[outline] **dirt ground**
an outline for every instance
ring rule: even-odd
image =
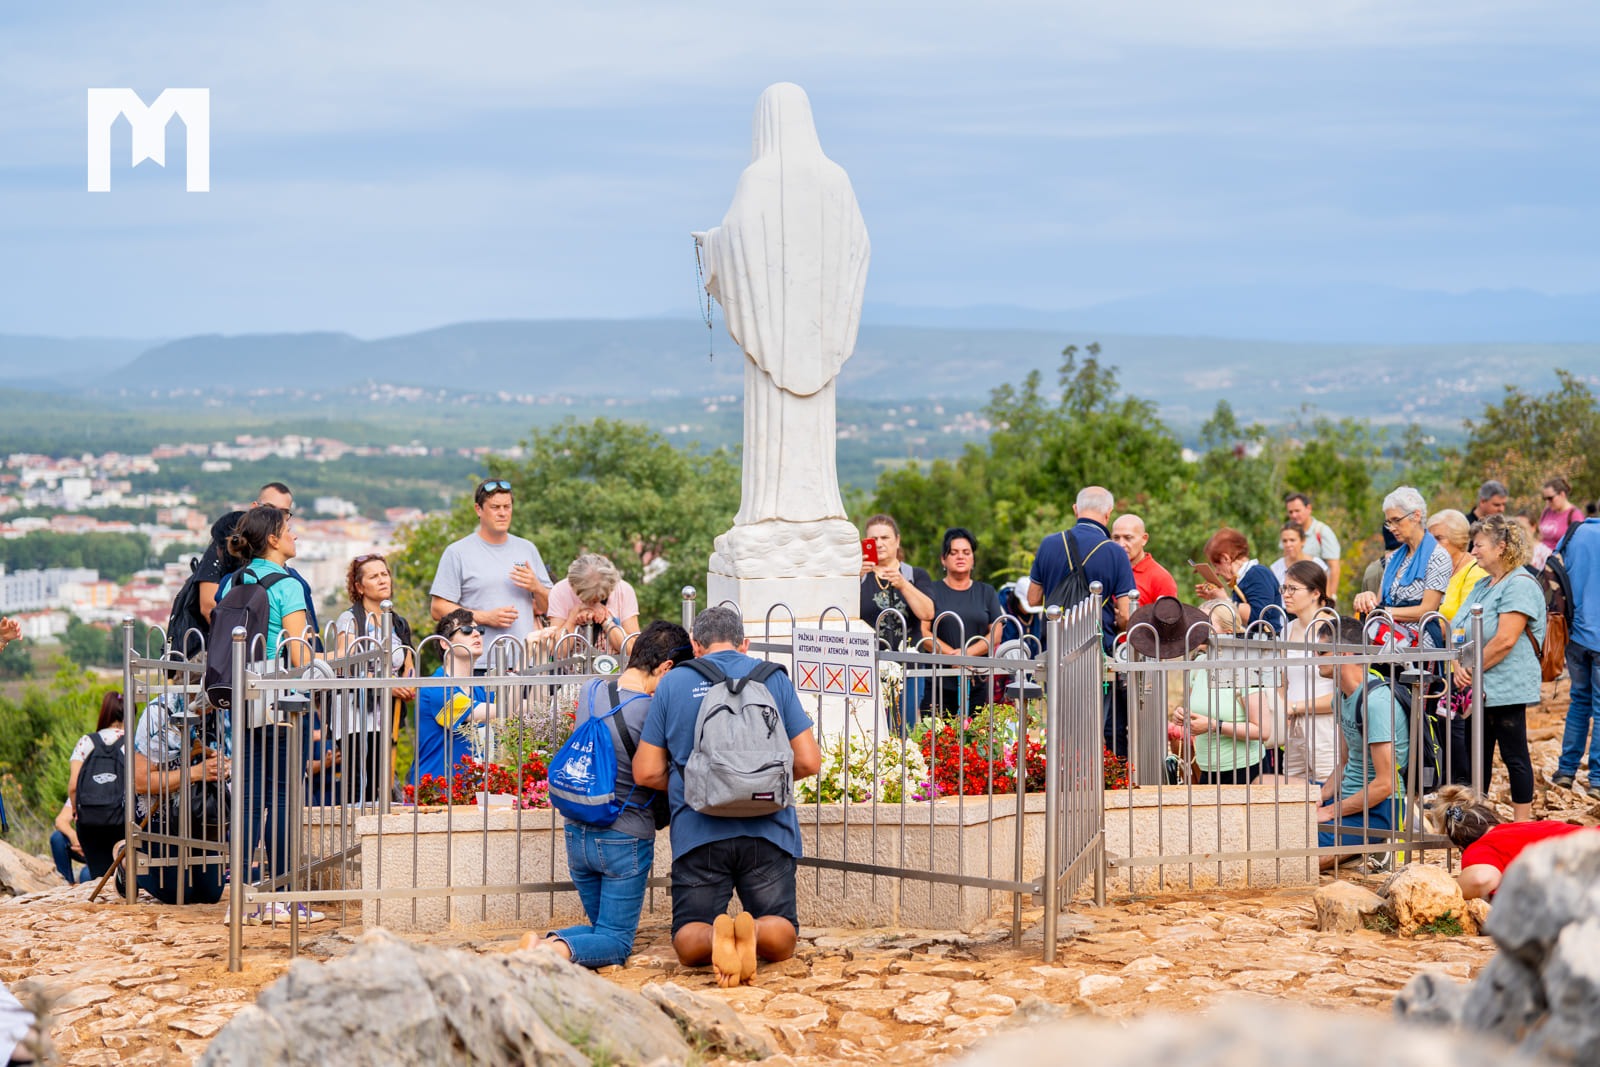
[[[1270,891],[1181,893],[1131,899],[1114,895],[1103,909],[1079,900],[1062,920],[1062,942],[1054,965],[1043,964],[1039,910],[1025,910],[1022,946],[1012,945],[1009,915],[972,935],[930,931],[806,930],[797,959],[761,969],[755,986],[719,991],[708,972],[676,967],[665,924],[646,925],[630,963],[600,973],[630,989],[666,977],[729,1003],[784,1051],[772,1064],[868,1063],[947,1058],[999,1027],[1062,1014],[1127,1016],[1154,1009],[1203,1010],[1222,995],[1257,995],[1352,1011],[1385,1012],[1397,990],[1424,968],[1470,978],[1494,953],[1488,938],[1400,939],[1378,933],[1322,934],[1316,930],[1311,888]],[[226,971],[227,934],[220,905],[179,908],[87,902],[87,886],[0,902],[0,978],[11,988],[32,977],[55,992],[53,1033],[63,1064],[191,1063],[229,1018],[288,968],[287,931],[247,927],[245,969],[238,975]],[[1600,799],[1550,788],[1566,700],[1563,684],[1529,720],[1539,784],[1536,815],[1600,824]],[[316,961],[348,952],[361,930],[325,922],[304,928],[303,955]],[[512,950],[520,929],[432,936],[428,943],[488,953]],[[1493,792],[1510,814],[1502,773]]]

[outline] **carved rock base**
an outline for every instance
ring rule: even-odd
[[[732,601],[740,606],[742,617],[752,624],[763,622],[773,605],[787,606],[773,617],[787,625],[791,614],[800,621],[817,619],[829,608],[842,609],[850,620],[859,615],[860,540],[854,525],[842,519],[801,522],[770,521],[736,526],[717,538],[708,569],[706,606]]]

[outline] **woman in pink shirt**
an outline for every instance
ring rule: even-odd
[[[1545,482],[1542,488],[1545,509],[1539,520],[1539,533],[1541,542],[1550,550],[1554,551],[1571,526],[1584,521],[1585,516],[1582,510],[1572,505],[1569,497],[1571,486],[1567,479],[1561,476],[1555,476]]]

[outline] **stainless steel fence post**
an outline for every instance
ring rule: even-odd
[[[382,795],[379,802],[379,812],[383,815],[390,814],[394,782],[395,745],[394,728],[395,690],[382,688],[377,698],[381,709],[379,739],[380,757],[383,761],[382,782]],[[381,655],[380,678],[387,679],[394,677],[393,656],[391,650],[393,630],[393,602],[385,599],[380,606],[382,614],[380,623],[379,644]]]
[[[1067,728],[1064,701],[1066,696],[1063,675],[1063,658],[1066,652],[1066,632],[1062,608],[1053,604],[1046,611],[1047,648],[1046,673],[1046,775],[1042,893],[1044,910],[1042,925],[1044,963],[1053,963],[1056,957],[1058,936],[1060,843],[1063,791],[1063,730]]]
[[[125,614],[122,623],[124,651],[123,687],[124,701],[124,760],[128,773],[124,773],[125,826],[122,864],[124,868],[125,889],[124,898],[129,905],[137,902],[136,872],[137,868],[136,848],[139,829],[136,813],[136,798],[131,771],[132,765],[131,753],[134,746],[138,716],[135,698],[132,662],[134,654],[133,645],[134,617]]]
[[[1481,757],[1484,739],[1483,669],[1483,604],[1473,604],[1470,613],[1470,629],[1472,690],[1468,757],[1471,768],[1471,783],[1473,790],[1481,795],[1486,791],[1486,778],[1488,771]]]
[[[681,621],[684,628],[692,633],[693,622],[696,612],[696,600],[697,594],[694,586],[684,586],[681,591],[682,604],[681,609]]]
[[[231,973],[242,970],[242,932],[244,921],[244,898],[245,880],[248,876],[248,853],[245,840],[245,812],[243,776],[235,769],[227,783],[231,801],[229,812],[229,896],[228,916],[229,954],[228,967]],[[231,717],[232,749],[234,761],[248,774],[248,755],[245,751],[245,722],[248,712],[244,703],[247,630],[237,626],[232,633],[232,649],[233,687]]]

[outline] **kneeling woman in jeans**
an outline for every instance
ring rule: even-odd
[[[542,943],[579,965],[594,968],[625,963],[632,948],[653,863],[656,828],[650,804],[654,791],[634,785],[629,750],[637,746],[652,693],[668,670],[693,656],[688,633],[680,626],[658,620],[634,638],[628,664],[617,681],[616,727],[627,732],[628,747],[613,741],[617,748],[616,795],[633,798],[610,827],[598,827],[567,818],[564,825],[569,870],[590,923],[553,931],[541,939],[531,931],[522,938],[521,947],[528,948]],[[610,686],[603,678],[587,685],[576,713],[579,725],[597,708],[603,711],[611,706]]]

